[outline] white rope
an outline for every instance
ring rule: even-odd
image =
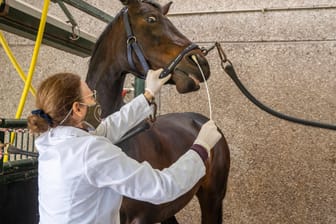
[[[202,75],[206,89],[207,93],[208,100],[209,110],[209,117],[212,121],[212,111],[211,100],[209,90],[206,79],[205,80],[205,76],[201,67],[199,64],[197,59],[195,55],[192,55],[191,57],[193,60],[197,65]]]

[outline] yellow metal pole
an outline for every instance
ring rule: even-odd
[[[3,48],[5,51],[8,57],[16,70],[23,81],[26,82],[26,78],[24,73],[22,69],[15,58],[2,32],[0,30],[0,43],[2,44]],[[34,97],[36,95],[36,91],[34,87],[30,86],[30,91]]]
[[[50,2],[50,0],[45,0],[39,26],[39,28],[36,41],[32,59],[31,63],[27,77],[22,95],[20,101],[17,112],[15,118],[18,119],[21,117],[22,113],[26,100],[28,94],[29,88],[31,84],[34,71],[38,55],[42,40],[46,22],[47,18],[48,9]],[[8,160],[8,155],[5,154],[3,162],[7,162]],[[11,144],[14,140],[14,135],[12,132],[11,139]]]
[[[18,108],[15,118],[17,119],[21,117],[22,113],[26,100],[29,88],[31,84],[33,75],[35,68],[36,63],[43,36],[44,31],[47,17],[48,9],[50,2],[50,0],[45,0],[42,13],[37,37],[34,50],[32,59],[31,63],[27,77],[23,92],[21,98]]]

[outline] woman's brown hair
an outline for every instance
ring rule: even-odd
[[[50,128],[58,126],[63,119],[64,119],[71,109],[73,104],[81,95],[80,89],[81,81],[80,76],[70,73],[58,73],[49,77],[42,82],[39,87],[37,91],[36,98],[36,105],[38,113],[34,113],[28,117],[28,127],[32,133],[41,133],[46,131]],[[66,119],[63,124],[71,124],[71,119]]]

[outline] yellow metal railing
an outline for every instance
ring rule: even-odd
[[[13,64],[15,68],[18,72],[20,76],[24,81],[25,83],[18,107],[15,117],[17,119],[21,118],[22,113],[27,97],[29,90],[33,92],[34,97],[36,92],[35,90],[31,85],[34,72],[39,52],[40,47],[42,42],[44,32],[47,18],[48,10],[50,4],[50,0],[45,0],[44,3],[40,21],[38,32],[36,40],[33,54],[32,58],[27,77],[25,77],[23,72],[21,68],[15,59],[11,51],[10,50],[6,41],[2,34],[3,33],[0,33],[0,37],[1,43],[3,46],[8,56]],[[6,151],[4,155],[3,161],[6,162],[8,161],[8,154]],[[12,144],[15,138],[15,134],[13,132],[11,135],[11,142]],[[2,0],[0,0],[0,3],[2,3]]]
[[[2,44],[3,48],[5,51],[8,57],[16,70],[23,81],[24,82],[26,82],[26,77],[22,69],[18,63],[11,50],[2,32],[0,30],[0,43]],[[36,91],[34,87],[32,86],[30,86],[30,91],[33,95],[34,96],[36,95]]]
[[[15,118],[17,119],[21,117],[22,113],[26,100],[30,85],[31,85],[33,74],[35,70],[36,63],[43,36],[44,31],[47,18],[48,10],[50,2],[50,0],[45,0],[42,13],[38,32],[32,59],[27,77],[24,88],[17,111]]]

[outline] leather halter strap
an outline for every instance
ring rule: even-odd
[[[197,44],[192,43],[184,49],[175,59],[170,62],[168,66],[164,68],[163,72],[160,74],[160,78],[162,78],[168,75],[174,70],[177,65],[187,53],[194,49],[199,48]]]
[[[141,48],[138,43],[132,31],[132,29],[129,20],[128,13],[128,9],[124,7],[123,12],[123,19],[127,37],[127,59],[130,66],[133,71],[136,72],[137,76],[142,79],[146,79],[147,73],[150,68]],[[190,45],[185,48],[182,52],[165,67],[163,71],[160,75],[160,79],[168,75],[174,70],[177,65],[187,53],[194,49],[199,48],[195,43],[191,43]],[[139,61],[144,71],[144,73],[138,73],[135,64],[133,60],[132,53],[134,50],[135,54]]]
[[[144,80],[149,69],[149,66],[140,47],[137,42],[136,38],[133,34],[130,24],[128,16],[128,10],[126,7],[123,12],[123,17],[127,38],[127,56],[128,62],[131,67],[132,71],[137,71],[132,55],[132,51],[133,49],[135,53],[138,58],[138,59],[141,64],[144,71],[144,74],[138,74],[138,76]]]

